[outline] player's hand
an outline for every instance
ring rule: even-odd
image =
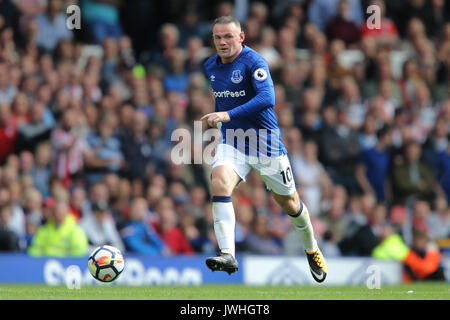
[[[203,116],[200,120],[206,120],[209,126],[218,128],[217,127],[217,123],[220,122],[228,122],[231,120],[229,114],[226,112],[213,112],[215,113],[210,113]]]

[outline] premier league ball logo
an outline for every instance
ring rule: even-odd
[[[256,80],[261,81],[265,80],[267,77],[267,72],[262,68],[258,68],[254,73],[253,75]]]

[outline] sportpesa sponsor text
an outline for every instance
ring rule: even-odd
[[[242,97],[246,95],[246,94],[245,90],[237,91],[232,92],[234,91],[225,90],[227,91],[222,91],[214,92],[214,97],[217,98],[227,98],[231,97],[233,98]]]

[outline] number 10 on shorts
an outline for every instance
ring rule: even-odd
[[[289,184],[292,180],[292,172],[290,167],[288,167],[283,171],[281,171],[281,174],[283,179],[283,183],[285,184]]]

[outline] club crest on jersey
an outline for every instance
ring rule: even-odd
[[[235,70],[232,72],[231,81],[236,84],[240,83],[243,79],[243,75],[242,77],[241,72],[240,70]]]
[[[256,80],[261,81],[265,80],[267,77],[267,73],[263,68],[259,68],[257,69],[256,69],[253,75]]]

